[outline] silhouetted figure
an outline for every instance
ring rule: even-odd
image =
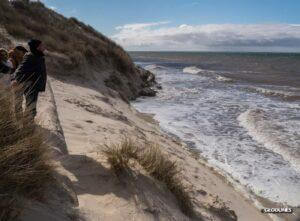
[[[5,74],[9,73],[10,69],[11,71],[12,65],[12,64],[8,62],[8,53],[5,49],[1,48],[0,49],[0,73]]]
[[[19,66],[21,64],[26,53],[28,52],[27,49],[22,46],[16,46],[15,48],[9,51],[8,55],[9,59],[8,60],[12,63],[11,76],[11,81],[15,80],[14,79],[14,73]],[[21,87],[21,86],[17,87],[12,87],[13,96],[14,100],[15,113],[18,120],[21,120],[22,118],[23,113],[22,109],[23,97],[23,91]]]
[[[22,92],[25,96],[26,102],[26,108],[25,113],[29,120],[33,120],[37,113],[36,108],[39,92],[45,91],[46,84],[47,78],[46,68],[44,54],[45,48],[42,42],[39,40],[32,39],[28,43],[30,49],[29,53],[25,54],[24,58],[22,62],[17,69],[12,80],[12,87],[22,87]]]

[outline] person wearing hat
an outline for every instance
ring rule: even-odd
[[[27,49],[20,45],[13,48],[13,49],[8,52],[8,60],[11,61],[13,67],[11,71],[11,75],[12,74],[15,72],[19,65],[23,60],[24,56],[28,51]]]
[[[26,108],[25,112],[27,117],[33,121],[37,113],[36,108],[39,92],[44,92],[45,90],[47,78],[46,68],[44,55],[45,47],[43,43],[39,40],[33,39],[28,42],[29,49],[30,47],[30,52],[26,53],[23,60],[15,72],[12,79],[11,83],[12,87],[18,87],[22,88],[22,93],[24,94],[26,102]]]
[[[14,80],[14,73],[23,60],[24,57],[27,52],[28,52],[26,48],[20,45],[13,48],[13,49],[8,52],[8,59],[12,64],[12,68],[10,72],[10,82]],[[22,119],[23,111],[22,112],[23,96],[23,91],[21,87],[13,87],[12,89],[14,101],[14,105],[16,117],[18,120]]]
[[[5,49],[1,48],[0,49],[0,73],[7,74],[11,70],[12,66],[12,65],[8,60],[8,53]]]
[[[9,81],[8,77],[5,77],[5,74],[7,74],[11,73],[12,67],[13,69],[13,64],[11,62],[8,58],[8,53],[5,49],[1,48],[0,49],[0,83],[4,85],[2,86],[9,87]]]

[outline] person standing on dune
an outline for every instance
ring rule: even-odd
[[[8,78],[3,75],[7,75],[10,74],[12,69],[13,69],[13,65],[11,61],[8,58],[8,53],[5,49],[1,48],[0,49],[0,81],[1,85],[5,87],[9,87],[9,78]]]
[[[8,54],[10,62],[11,62],[13,67],[11,70],[10,77],[10,81],[14,80],[14,73],[19,66],[21,64],[26,53],[28,52],[27,49],[20,45],[18,46],[17,46],[11,50],[10,50]],[[19,120],[23,119],[22,118],[23,113],[22,109],[23,97],[23,91],[21,87],[13,87],[12,90],[15,111],[16,117]]]
[[[11,83],[12,87],[18,87],[22,88],[22,93],[24,94],[26,101],[26,106],[25,115],[29,121],[33,121],[37,113],[36,108],[39,92],[44,92],[46,87],[47,75],[44,55],[45,47],[43,43],[39,40],[33,39],[28,42],[30,52],[25,55],[23,60],[15,72],[12,79]]]
[[[12,65],[12,64],[8,62],[8,53],[5,49],[1,48],[0,49],[0,73],[5,74],[9,73],[10,69],[11,71]]]
[[[27,49],[20,45],[18,45],[8,52],[8,59],[12,64],[12,66],[11,73],[9,74],[13,75],[13,74],[16,70],[23,60],[25,54],[28,52]]]

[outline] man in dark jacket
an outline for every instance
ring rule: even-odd
[[[17,86],[22,87],[23,94],[25,95],[26,103],[26,109],[25,113],[29,118],[29,120],[33,120],[37,113],[36,108],[39,92],[44,92],[45,90],[47,78],[46,68],[44,54],[45,48],[42,42],[38,40],[33,39],[28,42],[29,47],[31,52],[25,54],[24,58],[22,62],[17,69],[14,75],[12,82],[13,87]]]

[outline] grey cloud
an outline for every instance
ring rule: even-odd
[[[183,25],[176,27],[164,27],[163,23],[156,23],[127,25],[118,27],[118,33],[112,37],[127,49],[133,48],[142,50],[144,47],[156,49],[167,50],[219,50],[217,49],[236,50],[246,48],[249,50],[262,50],[265,48],[271,51],[273,46],[274,50],[295,51],[300,51],[300,25],[294,24],[259,24],[239,25],[235,24],[211,25],[201,25],[197,26]]]

